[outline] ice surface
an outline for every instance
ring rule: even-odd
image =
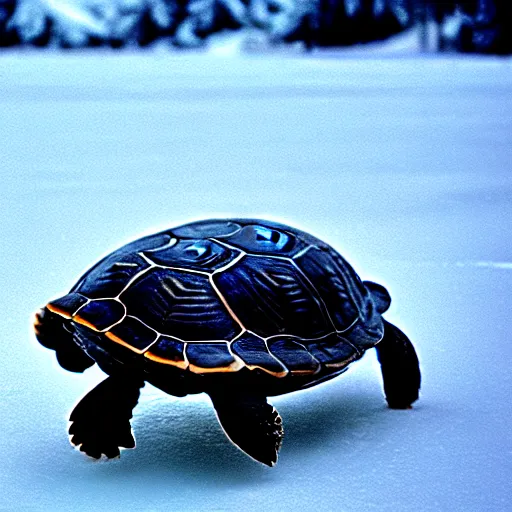
[[[285,57],[220,59],[197,55],[4,53],[0,59],[0,313],[0,511],[76,510],[205,511],[271,510],[360,511],[506,511],[511,504],[511,386],[510,291],[512,287],[512,66],[509,60]],[[71,449],[66,436],[67,415],[80,396],[103,378],[96,368],[78,376],[59,369],[50,352],[37,345],[31,330],[31,315],[41,304],[66,292],[80,273],[103,254],[139,235],[198,218],[223,215],[257,216],[286,221],[328,240],[351,261],[363,277],[388,285],[394,300],[387,317],[408,332],[419,351],[424,377],[422,396],[412,412],[385,409],[376,357],[371,353],[338,380],[274,400],[284,419],[286,434],[278,466],[265,469],[239,452],[224,437],[206,398],[173,399],[146,385],[133,422],[139,446],[116,461],[92,463]]]

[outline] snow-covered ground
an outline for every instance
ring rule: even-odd
[[[284,56],[223,58],[188,54],[171,56],[159,52],[136,55],[7,53],[0,56],[0,511],[93,510],[154,511],[439,511],[508,511],[512,500],[511,359],[512,218],[512,63],[506,60],[325,57]],[[284,419],[286,434],[278,465],[272,470],[253,462],[227,441],[206,398],[173,399],[147,385],[132,422],[139,445],[116,461],[93,463],[71,448],[66,435],[68,413],[78,398],[103,378],[94,368],[79,376],[59,369],[50,352],[37,345],[31,330],[32,313],[51,298],[65,293],[80,273],[102,255],[136,236],[197,218],[228,215],[276,218],[313,232],[339,249],[365,277],[387,284],[395,301],[387,316],[407,331],[419,350],[424,379],[421,398],[412,411],[388,411],[383,400],[378,365],[373,351],[340,378],[309,390],[274,399]]]

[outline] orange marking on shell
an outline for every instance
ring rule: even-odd
[[[190,364],[189,366],[189,370],[196,374],[213,373],[223,373],[234,372],[238,371],[245,366],[244,364],[239,361],[235,361],[227,366],[222,367],[206,368],[200,367],[196,365]]]
[[[98,328],[88,321],[84,319],[78,315],[76,315],[72,317],[72,320],[93,330],[97,332],[101,332],[100,331]]]
[[[282,378],[287,376],[289,372],[288,371],[276,372],[271,371],[261,366],[251,365],[247,365],[247,368],[251,370],[257,370],[255,369],[261,370],[273,376],[278,378]]]
[[[73,317],[70,313],[63,310],[49,303],[50,304],[47,304],[46,308],[53,313],[57,314],[67,319],[71,319]]]
[[[325,363],[325,367],[332,368],[341,369],[347,366],[359,358],[361,356],[353,355],[352,356],[343,361],[341,361],[337,363]]]
[[[353,360],[354,359],[346,361],[337,363],[325,363],[325,367],[330,368],[341,369],[349,365]]]
[[[121,338],[110,332],[105,333],[105,334],[107,338],[116,343],[126,347],[134,352],[138,354],[143,354],[144,352],[145,351],[136,348],[126,342]]]
[[[293,375],[302,376],[315,374],[318,370],[291,370],[291,372]]]
[[[185,360],[180,361],[176,361],[168,359],[158,356],[154,354],[149,351],[148,351],[144,353],[144,356],[153,361],[158,363],[165,364],[177,367],[184,370],[187,368],[188,364]]]

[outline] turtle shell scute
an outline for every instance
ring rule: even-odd
[[[232,339],[239,333],[241,329],[211,285],[208,276],[184,271],[157,267],[149,270],[145,273],[121,294],[120,299],[126,307],[128,314],[136,317],[160,334],[169,335],[184,341],[228,340]]]
[[[165,247],[159,250],[144,253],[147,258],[156,264],[162,266],[207,272],[212,272],[221,268],[226,265],[240,254],[240,252],[223,246],[208,239],[181,239],[171,246]]]
[[[92,268],[72,290],[77,292],[91,299],[104,298],[111,298],[117,296],[129,283],[132,278],[150,266],[148,262],[137,253],[130,253],[120,254],[117,252],[106,258],[99,264]]]
[[[180,226],[171,230],[171,233],[178,238],[187,238],[196,239],[201,238],[224,237],[235,233],[242,228],[238,223],[232,221],[218,220],[213,220],[211,221],[200,221]]]
[[[231,235],[224,237],[223,240],[230,245],[234,246],[250,254],[266,255],[270,255],[282,257],[291,257],[298,252],[308,246],[305,242],[293,234],[284,230],[259,224],[247,224],[238,231]]]
[[[214,275],[213,279],[220,292],[233,309],[246,329],[260,336],[265,337],[281,334],[295,335],[302,338],[312,338],[323,335],[332,330],[332,326],[315,291],[307,280],[289,261],[247,255],[238,262],[220,273]]]

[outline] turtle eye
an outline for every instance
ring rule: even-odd
[[[267,247],[271,246],[275,249],[281,249],[285,246],[289,239],[287,235],[276,230],[271,229],[261,226],[254,226],[255,240],[257,241],[258,245],[262,245]]]

